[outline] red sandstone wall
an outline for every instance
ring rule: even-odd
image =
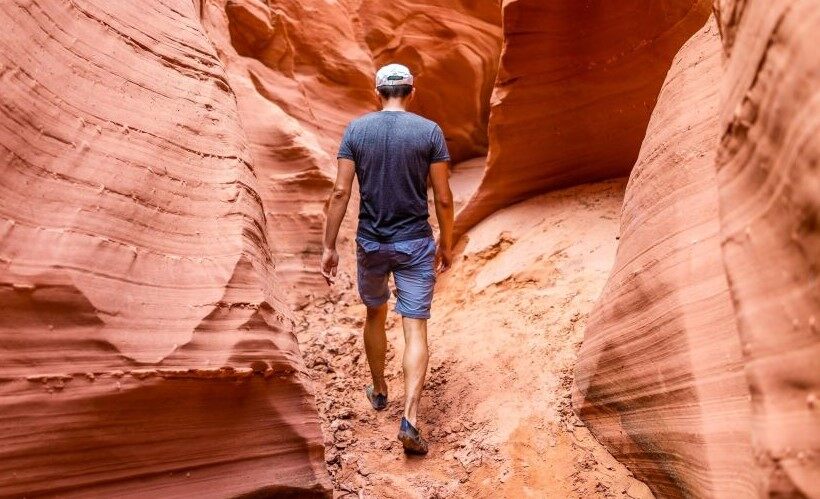
[[[34,494],[187,497],[208,493],[225,496],[259,492],[298,491],[305,496],[329,493],[318,420],[297,344],[276,289],[258,182],[232,88],[214,48],[202,30],[192,1],[182,0],[150,3],[40,0],[0,4],[0,166],[0,476],[0,495],[19,496]]]
[[[820,67],[814,49],[820,24],[820,5],[812,1],[742,2],[727,0],[714,4],[722,41],[719,45],[711,26],[692,38],[678,55],[662,91],[628,187],[622,218],[621,242],[614,271],[591,319],[576,371],[575,407],[599,438],[661,497],[816,497],[820,486],[820,437],[817,402],[820,379],[820,336],[817,323],[820,312],[816,275],[820,263],[818,145],[820,122]]]
[[[721,88],[720,125],[721,136],[717,156],[718,184],[723,258],[735,308],[752,408],[752,444],[760,490],[772,496],[820,496],[820,289],[817,282],[820,265],[820,60],[817,50],[820,30],[820,3],[811,0],[774,2],[717,1],[727,59]]]
[[[680,47],[705,21],[709,13],[710,1],[702,0],[592,2],[519,0],[503,2],[503,49],[491,105],[489,128],[490,151],[487,166],[479,189],[457,216],[456,233],[460,234],[495,210],[551,189],[626,175],[635,161],[659,90],[673,57]]]
[[[621,219],[620,243],[613,272],[591,317],[576,369],[575,407],[594,433],[660,497],[748,497],[753,495],[749,392],[743,371],[741,347],[720,248],[720,230],[715,153],[718,140],[719,89],[721,74],[721,45],[716,23],[712,19],[680,50],[664,83],[627,188]]]

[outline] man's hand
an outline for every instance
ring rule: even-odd
[[[438,273],[444,272],[449,269],[452,263],[453,255],[451,249],[445,248],[441,244],[437,248],[435,258],[435,266]]]
[[[321,264],[321,273],[328,285],[332,285],[337,274],[339,259],[338,252],[334,249],[325,248],[322,255]]]

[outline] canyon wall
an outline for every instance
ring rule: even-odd
[[[815,497],[820,483],[820,438],[817,403],[820,368],[818,322],[820,299],[816,283],[820,254],[818,212],[820,177],[817,170],[820,87],[818,61],[813,49],[820,24],[820,7],[815,1],[735,2],[728,0],[715,2],[716,23],[709,22],[679,53],[662,90],[628,186],[622,215],[621,240],[613,273],[591,317],[576,370],[574,406],[600,440],[661,497]]]
[[[286,304],[326,289],[316,273],[324,202],[334,177],[337,142],[348,120],[378,107],[372,77],[379,64],[405,62],[417,75],[418,93],[412,109],[441,122],[455,162],[486,154],[488,105],[500,49],[500,12],[496,1],[315,2],[243,0],[163,1],[148,9],[112,2],[43,0],[2,4],[0,17],[7,28],[0,37],[0,155],[4,169],[0,207],[0,346],[3,399],[0,495],[29,493],[190,495],[202,490],[227,496],[247,493],[325,495],[329,489],[316,413]],[[342,235],[352,232],[356,217],[351,217]]]
[[[0,165],[0,304],[0,495],[184,496],[295,493],[310,497],[330,494],[318,418],[287,310],[278,299],[259,186],[231,84],[190,0],[153,2],[150,8],[127,2],[45,0],[4,2],[0,6]]]
[[[663,498],[684,495],[700,497],[750,497],[754,491],[748,470],[752,467],[749,433],[750,421],[749,393],[742,368],[742,354],[720,248],[720,230],[715,153],[718,140],[718,113],[721,70],[721,45],[716,24],[712,18],[678,53],[662,88],[627,188],[621,218],[620,242],[613,271],[590,320],[576,370],[576,407],[593,432]]]
[[[454,163],[487,153],[488,104],[500,50],[500,13],[497,1],[463,2],[459,0],[403,0],[388,3],[366,0],[359,3],[291,0],[268,3],[261,0],[214,0],[201,3],[202,20],[227,71],[228,79],[237,97],[242,122],[249,138],[252,161],[257,169],[271,243],[278,262],[277,272],[288,300],[302,304],[311,293],[324,293],[328,288],[318,272],[324,204],[335,177],[337,144],[348,121],[361,114],[376,110],[379,102],[374,89],[374,73],[379,66],[392,62],[404,63],[416,74],[416,96],[409,109],[441,123]],[[343,244],[355,227],[356,200],[340,237]]]
[[[503,46],[498,75],[492,98],[489,131],[490,150],[486,169],[478,190],[458,215],[456,223],[457,236],[497,209],[551,189],[627,175],[635,161],[658,93],[675,52],[706,21],[711,3],[707,0],[642,1],[634,0],[616,2],[566,0],[547,2],[532,0],[503,1]]]
[[[751,435],[760,490],[774,496],[820,496],[820,323],[820,288],[817,281],[820,270],[820,85],[820,59],[816,53],[820,27],[820,3],[809,0],[774,2],[717,1],[727,60],[722,86],[720,117],[721,136],[716,159],[723,257],[735,308],[752,408]]]

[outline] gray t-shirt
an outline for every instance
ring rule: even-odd
[[[427,180],[431,163],[446,161],[450,158],[441,128],[434,122],[413,113],[404,111],[382,111],[369,113],[352,121],[345,130],[337,157],[354,160],[361,194],[358,235],[369,240],[381,242],[395,242],[431,236],[432,231],[428,221]]]

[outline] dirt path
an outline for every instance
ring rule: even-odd
[[[439,280],[429,331],[431,362],[420,412],[420,427],[430,439],[431,453],[425,458],[405,458],[395,437],[402,410],[401,358],[403,342],[399,319],[392,312],[388,322],[389,353],[386,373],[390,391],[391,404],[385,412],[373,412],[362,393],[370,378],[361,338],[364,309],[355,293],[351,254],[343,254],[346,263],[333,297],[312,302],[300,312],[299,339],[314,381],[326,441],[327,461],[339,497],[556,497],[651,497],[651,493],[597,443],[569,407],[573,365],[588,313],[603,286],[614,257],[623,181],[590,185],[545,195],[496,213],[470,232],[461,260]]]

